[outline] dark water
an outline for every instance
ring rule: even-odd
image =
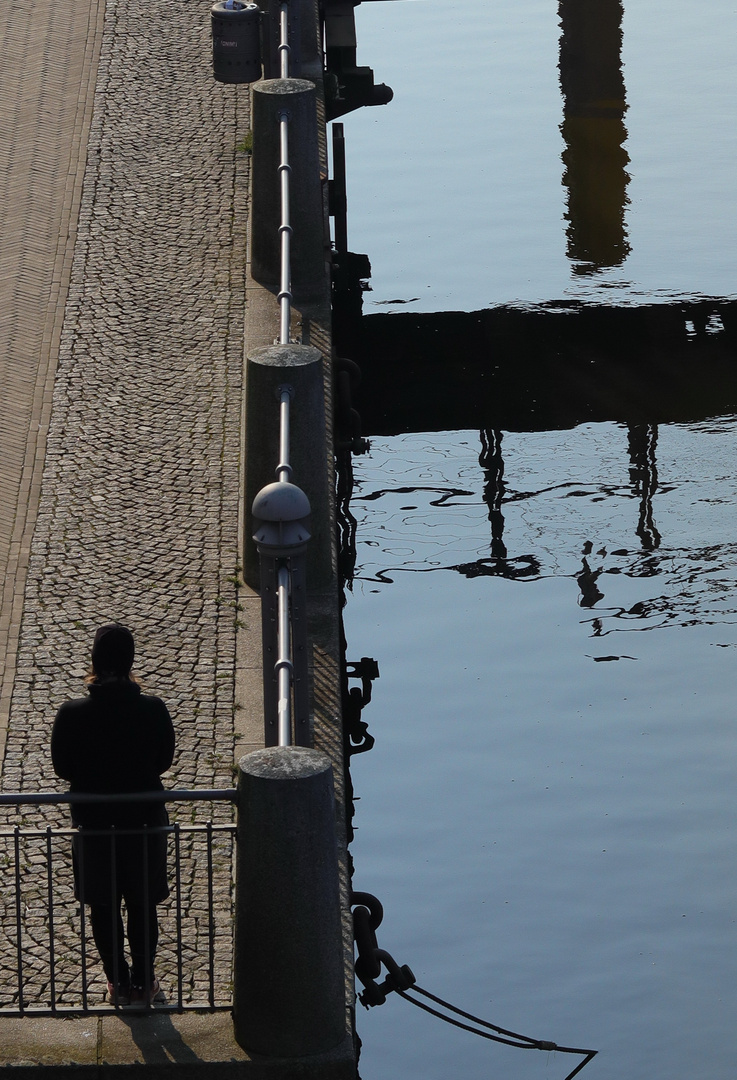
[[[737,164],[737,101],[733,42],[737,36],[737,10],[729,0],[651,0],[644,2],[526,0],[403,0],[394,3],[366,2],[357,7],[358,63],[372,65],[377,79],[394,87],[395,99],[386,107],[364,109],[345,118],[348,162],[349,247],[371,255],[374,274],[366,310],[477,310],[491,305],[569,299],[631,304],[660,298],[734,295],[737,276],[737,218],[733,178]],[[593,8],[601,17],[594,25],[585,12]],[[583,47],[591,59],[575,63]]]
[[[527,1035],[600,1050],[583,1075],[602,1080],[730,1080],[735,1074],[736,723],[734,698],[737,639],[737,406],[731,385],[734,343],[719,337],[724,384],[690,341],[724,333],[720,320],[693,321],[693,300],[735,296],[737,211],[732,181],[737,150],[734,42],[737,10],[720,0],[601,4],[603,35],[591,31],[583,4],[410,0],[357,8],[359,58],[396,89],[392,105],[346,116],[350,247],[372,258],[372,292],[365,295],[363,376],[371,456],[355,458],[356,569],[345,612],[349,660],[373,655],[382,672],[364,716],[377,740],[372,752],[352,759],[357,802],[354,885],[378,895],[386,908],[379,944],[413,968],[421,985],[462,1007]],[[570,394],[532,408],[543,362],[487,387],[500,352],[496,338],[450,358],[438,392],[440,350],[400,348],[390,326],[370,323],[378,311],[429,313],[415,333],[441,334],[433,312],[476,312],[499,305],[528,308],[558,302],[622,307],[676,303],[685,345],[655,331],[646,361],[658,353],[657,376],[635,410],[621,394],[627,339],[610,330],[594,389],[600,410],[570,416]],[[562,1080],[574,1063],[558,1055],[498,1047],[440,1024],[395,997],[358,1018],[364,1079]],[[582,39],[594,53],[593,75],[571,70]],[[568,338],[557,347],[563,367],[585,354]],[[598,106],[581,94],[599,76]]]
[[[375,655],[382,672],[365,713],[378,745],[352,765],[357,794],[356,885],[378,894],[386,908],[381,943],[431,991],[515,1031],[601,1050],[588,1074],[608,1078],[730,1077],[734,1075],[735,945],[735,650],[737,646],[737,547],[733,530],[737,463],[734,417],[640,433],[650,447],[633,457],[632,432],[613,423],[503,436],[505,498],[494,512],[477,432],[413,435],[378,441],[357,467],[358,569],[346,613],[350,657]],[[455,1033],[392,999],[358,1022],[364,1042],[363,1077],[564,1077],[566,1066]]]

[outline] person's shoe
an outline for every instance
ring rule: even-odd
[[[130,1005],[142,1008],[152,1005],[160,993],[160,984],[157,978],[153,978],[151,982],[148,994],[145,986],[132,985],[130,993]]]
[[[108,999],[111,1004],[118,1006],[126,1006],[130,1004],[131,994],[131,987],[126,983],[119,983],[117,987],[110,981],[107,982]]]

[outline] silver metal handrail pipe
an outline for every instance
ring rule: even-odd
[[[279,746],[292,745],[292,693],[294,681],[294,665],[292,659],[292,639],[290,603],[291,574],[289,565],[281,561],[277,573],[277,648],[278,654],[275,666],[277,682],[277,737]],[[280,462],[276,471],[277,481],[289,483],[292,473],[290,458],[290,413],[291,391],[289,387],[281,387],[280,392]]]
[[[294,670],[291,649],[291,625],[289,603],[291,576],[289,567],[283,564],[279,566],[277,577],[278,643],[278,658],[275,665],[277,680],[277,730],[279,747],[292,745],[292,693]]]
[[[288,41],[288,5],[286,2],[281,4],[280,11],[280,42],[279,46],[280,66],[280,77],[284,79],[288,78],[290,73],[290,61],[291,47]]]
[[[280,308],[280,344],[288,344],[290,339],[291,309],[292,300],[291,283],[291,243],[292,229],[290,221],[290,186],[289,139],[288,135],[289,115],[286,111],[282,111],[279,118],[280,138],[280,159],[279,172],[281,197],[280,252],[280,287],[278,297]],[[282,3],[280,11],[280,43],[279,47],[281,78],[286,80],[289,76],[288,9],[288,4]]]
[[[292,298],[291,285],[291,243],[292,229],[290,221],[290,174],[288,136],[289,114],[283,111],[280,115],[280,161],[279,170],[281,194],[281,223],[279,228],[281,253],[280,272],[280,286],[278,297],[280,308],[280,344],[288,344],[290,339],[291,307]]]
[[[62,804],[114,803],[155,802],[233,801],[237,800],[237,788],[225,789],[184,789],[178,790],[168,789],[145,792],[99,793],[18,792],[0,793],[0,805],[27,805]]]
[[[276,578],[277,657],[274,667],[277,683],[277,745],[282,746],[292,745],[292,692],[294,677],[291,644],[292,640],[290,602],[291,575],[289,565],[282,560],[278,566]],[[291,388],[283,385],[280,389],[279,434],[279,463],[275,471],[278,483],[289,483],[292,473],[290,461],[290,414]]]
[[[292,695],[294,679],[294,666],[292,658],[292,638],[289,600],[290,596],[291,578],[289,565],[281,561],[277,573],[277,659],[274,667],[277,681],[277,737],[279,746],[289,746],[292,742]],[[284,110],[280,115],[280,163],[279,168],[281,203],[281,222],[279,230],[281,247],[280,288],[278,297],[280,305],[280,344],[289,344],[290,336],[292,295],[291,288],[291,246],[292,232],[290,210],[289,115]],[[276,473],[278,482],[290,482],[292,473],[290,462],[290,410],[291,392],[287,386],[280,389],[280,460]],[[282,3],[280,10],[280,72],[282,80],[289,78],[290,46],[288,40],[288,3]]]
[[[262,614],[265,746],[308,745],[308,653],[305,602],[305,549],[310,536],[308,523],[310,507],[307,497],[290,479],[292,471],[289,459],[289,406],[292,388],[280,386],[280,461],[276,471],[277,481],[260,490],[253,502],[254,537],[260,560],[260,589]]]
[[[286,0],[279,7],[279,54],[281,78],[287,85],[278,87],[282,98],[279,108],[264,113],[264,130],[278,137],[278,152],[270,157],[269,177],[275,164],[279,174],[278,235],[279,239],[278,298],[280,313],[279,340],[274,346],[274,375],[278,370],[284,381],[270,385],[263,404],[275,393],[279,401],[278,463],[275,470],[276,482],[259,489],[252,501],[253,536],[259,553],[263,636],[265,745],[270,746],[306,745],[308,726],[307,630],[304,606],[305,546],[309,538],[310,505],[306,495],[292,482],[290,408],[293,395],[307,385],[305,400],[309,401],[309,385],[304,376],[307,366],[304,355],[306,347],[291,341],[293,235],[291,199],[296,197],[299,209],[299,187],[294,184],[290,159],[290,126],[292,122],[292,151],[298,164],[305,154],[299,152],[304,123],[302,93],[313,88],[304,81],[290,79],[289,8]],[[250,357],[250,371],[254,373],[250,386],[252,400],[260,366]],[[273,244],[276,218],[272,216],[268,232]],[[309,224],[300,219],[300,237]],[[269,153],[277,150],[274,139],[269,141]],[[272,127],[274,118],[278,119],[277,131]],[[296,181],[304,178],[301,170]]]
[[[290,463],[290,405],[292,393],[290,387],[282,386],[280,390],[280,407],[279,464],[276,470],[276,477],[279,482],[290,482],[292,474],[292,467]]]

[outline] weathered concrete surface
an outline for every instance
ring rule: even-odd
[[[349,1043],[330,1052],[303,1059],[270,1059],[247,1054],[233,1041],[230,1017],[226,1014],[207,1015],[191,1013],[180,1016],[164,1014],[148,1018],[124,1017],[74,1019],[4,1020],[1,1029],[3,1041],[0,1053],[0,1067],[18,1067],[23,1080],[49,1079],[51,1069],[62,1068],[64,1077],[86,1080],[107,1080],[130,1075],[132,1069],[147,1066],[147,1076],[170,1077],[174,1080],[245,1080],[308,1080],[317,1076],[326,1080],[344,1080],[351,1075],[346,1069],[346,1059],[352,1054]]]
[[[241,581],[244,329],[248,348],[271,344],[278,333],[278,305],[248,275],[246,243],[250,159],[237,148],[250,128],[248,88],[219,85],[210,74],[209,6],[181,4],[153,10],[144,0],[83,0],[70,6],[18,0],[0,13],[0,102],[3,116],[0,292],[3,416],[0,426],[0,556],[6,584],[0,612],[0,649],[4,658],[0,725],[6,746],[1,781],[4,790],[64,788],[53,775],[48,748],[53,713],[64,698],[81,695],[94,628],[114,618],[132,627],[138,643],[137,674],[171,707],[177,731],[177,755],[166,784],[173,787],[231,787],[235,757],[261,745],[260,601]],[[140,1019],[0,1020],[0,1067],[21,1066],[28,1077],[61,1056],[68,1074],[99,1075],[139,1062],[216,1075],[303,1076],[306,1065],[249,1061],[231,1040],[229,1014],[161,1014]],[[313,597],[315,742],[338,762],[341,750],[335,589]],[[31,1003],[48,1001],[48,947],[40,882],[23,873],[29,956],[23,988]],[[68,870],[61,861],[55,882],[59,998],[73,993],[78,926]],[[219,1001],[231,995],[230,858],[223,853],[215,871],[219,918],[216,963]],[[0,1007],[14,1000],[13,902],[5,888],[0,893]],[[294,315],[295,337],[331,355],[327,290],[323,302]],[[188,852],[186,916],[196,923],[203,904],[202,854]],[[171,913],[164,909],[157,975],[170,991],[175,967]],[[322,1077],[354,1075],[349,1045],[328,1060],[311,1062]],[[202,997],[197,948],[187,959],[189,1001]],[[65,822],[63,813],[25,809],[18,818],[28,824]],[[172,818],[203,820],[209,807],[174,809]],[[92,1003],[102,1005],[105,980],[91,970]],[[344,951],[350,953],[350,931],[344,908]],[[213,816],[229,820],[231,808],[221,805]]]
[[[342,974],[341,922],[332,763],[325,753],[299,746],[271,746],[243,757],[239,763],[239,811],[236,880],[241,883],[236,921],[233,1024],[236,1037],[242,1047],[264,1054],[298,1057],[330,1051],[345,1039],[345,997]]]

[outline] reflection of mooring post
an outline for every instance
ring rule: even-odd
[[[656,455],[658,428],[657,424],[628,424],[628,445],[630,460],[630,477],[634,492],[640,499],[638,523],[636,531],[645,550],[651,551],[660,546],[661,536],[655,524],[653,513],[653,498],[658,486],[658,477]]]
[[[485,480],[483,497],[489,509],[489,518],[491,525],[491,553],[494,558],[506,559],[507,551],[503,539],[505,521],[501,510],[505,491],[504,479],[504,463],[501,446],[503,436],[500,430],[482,429],[480,435],[482,446],[479,463],[484,470]]]
[[[621,265],[629,253],[624,217],[628,176],[626,169],[629,159],[624,146],[627,134],[623,119],[626,109],[625,88],[621,65],[622,19],[623,12],[621,0],[559,0],[559,12],[562,34],[560,42],[560,79],[564,100],[564,119],[560,129],[567,145],[562,157],[565,166],[564,183],[568,189],[567,256],[576,262],[575,272],[585,274],[599,269]]]

